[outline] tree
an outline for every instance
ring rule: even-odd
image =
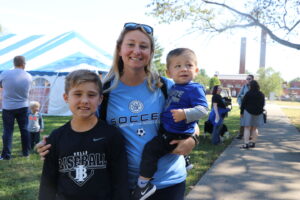
[[[205,69],[201,69],[200,68],[199,73],[195,78],[194,81],[202,84],[205,88],[209,86],[209,82],[210,78],[209,77],[206,73]]]
[[[166,65],[161,62],[161,60],[163,53],[164,49],[161,47],[156,38],[154,38],[155,45],[155,49],[154,54],[153,63],[155,68],[161,76],[166,76]]]
[[[217,75],[214,75],[209,81],[209,89],[211,90],[214,86],[219,85],[221,85],[221,83]]]
[[[182,21],[186,20],[191,22],[191,27],[193,31],[201,31],[215,33],[221,33],[230,30],[240,28],[259,27],[265,31],[270,37],[272,39],[282,45],[300,50],[300,44],[291,41],[299,41],[297,35],[299,33],[300,19],[300,1],[298,0],[246,0],[242,1],[230,0],[217,0],[213,1],[203,0],[153,0],[148,6],[151,10],[148,14],[159,18],[160,23],[169,23],[177,21]]]
[[[272,92],[273,92],[278,96],[280,96],[281,95],[283,91],[282,90],[283,79],[281,77],[279,72],[275,72],[272,68],[266,68],[268,69],[262,68],[260,68],[257,73],[258,77],[258,82],[260,86],[261,91],[265,94],[266,97],[269,97],[271,93]]]
[[[290,83],[293,82],[300,82],[300,77],[298,77],[290,81]]]

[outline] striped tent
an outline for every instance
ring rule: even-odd
[[[107,73],[112,62],[112,56],[87,40],[75,32],[68,32],[58,35],[29,35],[31,36],[12,34],[0,35],[0,73],[5,70],[13,69],[13,58],[17,55],[23,55],[26,59],[26,69],[33,77],[33,84],[30,93],[30,100],[38,100],[41,104],[41,112],[48,115],[70,115],[68,106],[62,99],[64,80],[66,75],[71,71],[78,69],[88,69],[97,72],[100,76]],[[2,107],[1,102],[0,104],[0,110]]]

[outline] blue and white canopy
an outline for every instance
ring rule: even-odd
[[[34,35],[28,36],[12,34],[0,35],[0,71],[7,70],[13,68],[13,58],[18,55],[23,55],[26,59],[26,71],[55,72],[69,72],[78,69],[88,69],[106,73],[109,70],[112,63],[112,56],[95,45],[85,39],[76,32],[68,32],[58,35]]]
[[[26,59],[26,66],[25,70],[29,72],[33,77],[33,83],[30,93],[29,100],[39,101],[41,105],[41,110],[43,114],[54,115],[71,115],[69,108],[62,97],[64,92],[64,87],[65,76],[71,71],[78,69],[88,69],[105,75],[108,71],[112,63],[112,56],[88,41],[75,32],[68,32],[58,35],[37,35],[25,36],[13,34],[0,35],[0,73],[5,70],[13,69],[13,58],[18,55],[23,55]],[[1,87],[0,89],[0,100],[1,98]],[[2,108],[0,103],[0,109]]]

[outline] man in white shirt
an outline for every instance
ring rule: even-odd
[[[17,56],[13,59],[14,65],[14,69],[3,71],[0,75],[0,85],[3,89],[2,109],[3,129],[3,135],[2,139],[3,143],[3,147],[1,155],[0,160],[10,160],[11,158],[12,139],[14,127],[14,122],[16,118],[20,131],[21,135],[22,151],[22,155],[26,157],[29,156],[30,144],[30,137],[29,133],[27,129],[28,121],[27,115],[28,111],[28,102],[29,92],[32,80],[31,75],[25,71],[25,57],[21,56]]]

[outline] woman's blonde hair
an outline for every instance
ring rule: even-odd
[[[105,76],[103,81],[103,85],[107,82],[111,82],[111,84],[109,88],[104,90],[104,92],[106,92],[110,91],[116,87],[120,78],[123,74],[124,66],[123,60],[119,54],[125,35],[129,32],[133,30],[128,30],[124,28],[121,32],[119,37],[116,43],[113,60],[112,66],[110,70],[106,76]],[[152,91],[162,86],[162,83],[160,82],[158,73],[153,70],[151,66],[151,62],[153,58],[154,54],[155,45],[153,36],[148,34],[143,28],[139,27],[135,29],[134,30],[139,30],[145,34],[149,39],[151,44],[151,52],[150,61],[144,68],[147,78],[148,88]]]

